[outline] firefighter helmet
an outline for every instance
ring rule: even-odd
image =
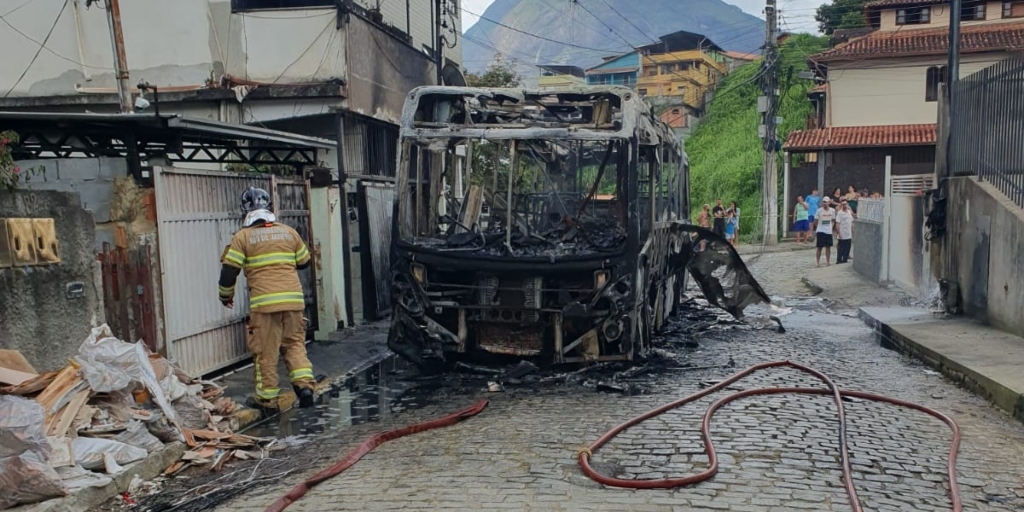
[[[269,193],[262,189],[254,187],[249,187],[241,196],[241,207],[242,211],[247,213],[257,210],[267,210],[271,208],[271,197]]]

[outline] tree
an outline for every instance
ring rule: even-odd
[[[832,4],[823,4],[817,10],[815,18],[819,24],[819,28],[824,34],[829,35],[833,34],[835,30],[840,29],[860,28],[868,26],[867,20],[864,13],[864,6],[867,0],[833,0]]]
[[[511,88],[520,86],[522,82],[521,76],[516,72],[510,63],[497,56],[484,72],[479,74],[469,73],[466,76],[467,84],[472,87],[480,87]]]

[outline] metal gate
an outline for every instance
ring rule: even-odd
[[[199,376],[249,358],[245,342],[245,320],[248,313],[248,292],[244,277],[240,275],[234,309],[229,310],[220,304],[216,291],[221,266],[219,258],[243,219],[239,206],[239,195],[249,186],[267,189],[275,199],[275,207],[282,222],[296,228],[309,245],[310,241],[308,196],[305,181],[260,174],[156,167],[154,171],[166,344],[168,357],[189,374]],[[306,294],[306,315],[313,322],[316,309],[311,266],[299,274]]]
[[[888,187],[886,215],[887,240],[883,241],[886,247],[885,279],[895,282],[906,291],[922,292],[927,290],[929,274],[926,267],[927,258],[924,252],[926,248],[924,241],[924,223],[926,215],[926,198],[925,193],[933,188],[934,176],[930,174],[923,175],[891,176]]]
[[[362,229],[366,230],[364,239],[369,242],[363,252],[363,270],[372,274],[372,281],[364,279],[365,287],[364,314],[369,317],[380,318],[390,313],[390,254],[392,234],[392,221],[394,204],[396,195],[394,185],[389,183],[379,183],[365,180],[359,182],[359,191],[361,212],[360,217],[365,220]]]

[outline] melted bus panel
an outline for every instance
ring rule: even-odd
[[[493,354],[535,358],[550,364],[631,359],[650,346],[651,337],[677,305],[694,249],[705,250],[709,241],[688,223],[688,166],[679,140],[630,89],[612,87],[533,92],[511,89],[425,87],[412,90],[404,110],[400,140],[398,191],[392,243],[392,298],[395,306],[388,347],[428,372],[441,371],[453,354]],[[717,292],[707,279],[698,278],[704,292]]]

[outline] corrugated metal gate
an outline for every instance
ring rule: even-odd
[[[164,316],[168,357],[189,374],[198,376],[249,358],[245,343],[245,319],[248,312],[248,292],[244,277],[240,275],[234,309],[228,310],[220,304],[216,291],[221,266],[219,258],[243,219],[239,206],[239,195],[249,186],[265,188],[273,195],[280,220],[296,229],[310,243],[308,196],[305,181],[248,173],[236,173],[163,167],[154,169]],[[313,320],[316,311],[311,267],[300,274],[307,297],[307,317]]]
[[[392,184],[367,181],[360,181],[359,192],[361,212],[360,216],[366,221],[362,223],[369,243],[368,250],[363,253],[369,256],[369,264],[364,263],[364,269],[372,273],[374,297],[367,297],[365,310],[368,315],[379,319],[390,312],[390,254],[392,234],[392,221],[395,196],[395,189]]]

